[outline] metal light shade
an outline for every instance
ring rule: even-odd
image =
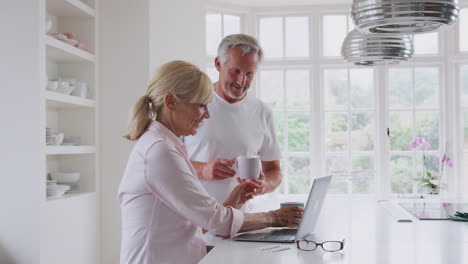
[[[410,37],[406,35],[371,34],[364,34],[355,29],[346,35],[346,37],[342,45],[341,51],[344,58],[348,61],[357,65],[362,65],[371,66],[381,64],[395,64],[401,61],[406,61],[410,59],[414,52],[414,48],[413,43]]]
[[[435,31],[442,27],[451,25],[455,22],[459,14],[458,0],[353,0],[351,15],[354,22],[357,27],[361,32],[366,34],[373,33],[408,34],[426,33]]]

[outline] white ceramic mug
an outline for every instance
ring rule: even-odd
[[[87,98],[88,90],[88,84],[85,82],[77,82],[75,85],[74,89],[71,95],[76,96],[83,98]]]
[[[243,179],[258,178],[260,173],[261,167],[259,156],[242,156],[238,157],[236,162],[237,172],[237,177]]]

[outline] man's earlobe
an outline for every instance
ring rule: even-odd
[[[219,73],[221,69],[221,63],[218,56],[217,58],[216,56],[215,61],[215,66],[218,71]]]

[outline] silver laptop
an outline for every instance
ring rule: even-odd
[[[297,240],[302,239],[313,232],[318,221],[318,218],[332,178],[332,176],[328,176],[316,179],[315,179],[312,185],[305,208],[303,216],[298,229],[287,228],[277,229],[267,232],[249,232],[241,234],[233,238],[233,240],[238,241],[265,242],[275,242],[292,243]]]

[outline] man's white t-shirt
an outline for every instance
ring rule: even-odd
[[[280,160],[281,155],[276,135],[273,116],[272,112],[267,105],[252,95],[248,94],[243,100],[232,104],[227,102],[215,92],[214,100],[207,106],[211,117],[208,119],[204,120],[196,135],[183,138],[186,146],[190,161],[204,162],[208,162],[217,158],[223,158],[230,159],[244,155],[258,155],[261,161],[269,161]],[[223,203],[237,184],[236,177],[223,180],[200,180],[210,195],[217,199],[218,202]]]

